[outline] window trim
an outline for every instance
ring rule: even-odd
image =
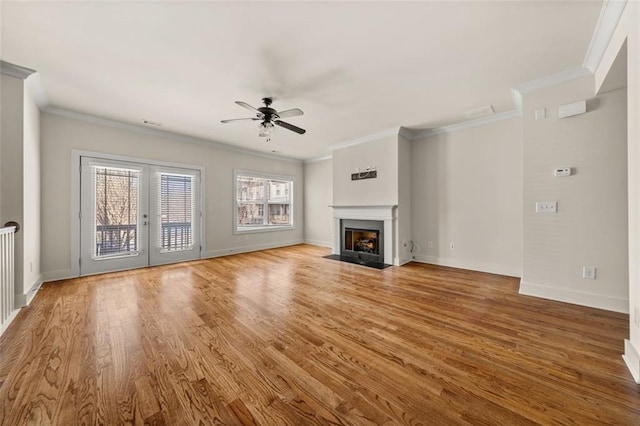
[[[291,230],[295,230],[294,205],[294,193],[296,185],[294,176],[263,172],[259,172],[239,169],[233,169],[233,235],[268,232]],[[287,225],[264,225],[251,226],[248,230],[238,226],[238,196],[237,192],[238,188],[237,181],[239,176],[244,176],[258,178],[278,180],[285,180],[291,182],[291,187],[289,200],[291,224]],[[268,213],[268,198],[264,202],[266,215]]]

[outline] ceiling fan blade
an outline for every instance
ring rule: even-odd
[[[281,118],[285,118],[290,117],[299,116],[304,114],[302,110],[298,108],[293,108],[295,109],[291,109],[278,112],[277,115]]]
[[[261,111],[245,102],[239,101],[235,101],[235,103],[255,113],[260,117],[263,117],[264,115]]]
[[[298,127],[286,122],[279,120],[277,120],[273,122],[275,123],[275,124],[299,134],[303,134],[307,131],[306,130]]]
[[[227,123],[231,122],[240,121],[250,120],[257,121],[261,120],[261,118],[255,117],[251,118],[243,118],[233,119],[221,120],[221,123]]]

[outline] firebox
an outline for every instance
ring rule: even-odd
[[[355,220],[341,219],[341,255],[357,258],[367,261],[384,263],[384,253],[383,240],[384,222],[371,220]]]

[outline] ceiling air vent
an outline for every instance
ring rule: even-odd
[[[161,127],[163,123],[155,121],[144,119],[142,121],[144,125],[157,128]]]
[[[494,114],[494,110],[492,106],[491,105],[487,105],[482,107],[465,112],[464,115],[469,119],[474,119],[487,116]]]

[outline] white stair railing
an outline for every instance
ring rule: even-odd
[[[8,326],[15,317],[17,313],[14,305],[15,281],[15,274],[14,267],[15,263],[14,256],[14,237],[16,230],[15,226],[0,228],[0,335],[6,330]]]

